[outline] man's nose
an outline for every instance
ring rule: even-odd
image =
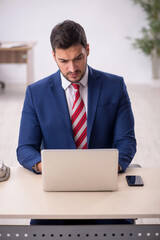
[[[68,64],[68,70],[71,72],[75,72],[76,70],[76,63],[75,65],[74,61],[70,61]]]

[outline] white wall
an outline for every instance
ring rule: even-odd
[[[35,78],[36,81],[48,75],[57,70],[57,67],[53,60],[51,52],[51,48],[49,39],[52,28],[58,23],[66,19],[71,19],[80,23],[85,29],[90,47],[90,55],[87,62],[94,68],[124,76],[127,83],[149,83],[151,80],[151,68],[150,59],[143,55],[140,51],[133,49],[130,42],[125,38],[128,36],[135,37],[139,36],[141,27],[145,25],[145,15],[139,6],[133,4],[131,0],[82,0],[80,1],[70,0],[6,0],[0,0],[0,41],[38,41],[34,51],[34,56]],[[26,78],[25,65],[20,65],[12,64],[13,65],[0,64],[0,79],[6,82],[25,82]]]

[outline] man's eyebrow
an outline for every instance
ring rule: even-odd
[[[75,60],[84,55],[82,54],[84,53],[80,53],[79,55],[72,59],[70,60]],[[70,59],[57,58],[61,61],[69,61]]]
[[[83,56],[83,53],[80,53],[78,56],[73,59],[74,60],[75,60],[80,57]]]
[[[58,58],[58,60],[63,61],[68,61],[68,59]]]

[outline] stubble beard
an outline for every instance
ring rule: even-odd
[[[80,80],[81,82],[81,80],[85,74],[87,66],[87,64],[86,64],[84,72],[80,77],[80,78],[74,81],[75,80],[71,80],[66,76],[71,72],[68,72],[68,73],[64,75],[61,71],[59,67],[59,69],[62,74],[66,80],[67,79],[69,82],[74,83],[78,83]],[[82,72],[80,70],[76,70],[78,71],[74,71],[80,73]],[[73,77],[73,79],[74,79],[74,78]]]

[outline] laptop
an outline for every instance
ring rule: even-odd
[[[78,149],[56,150],[46,149],[41,151],[42,165],[42,183],[44,191],[115,191],[117,188],[118,166],[118,149]]]

